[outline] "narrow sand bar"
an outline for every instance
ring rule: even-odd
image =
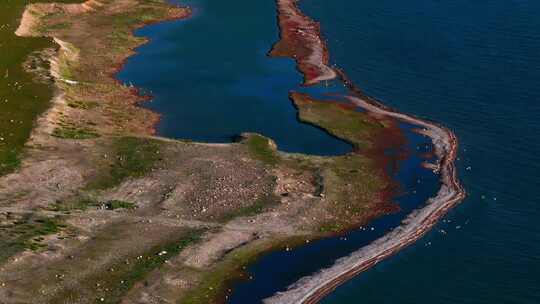
[[[349,96],[350,101],[369,112],[378,115],[388,116],[420,127],[419,132],[431,138],[439,162],[434,165],[434,170],[440,171],[441,187],[436,196],[430,199],[424,207],[412,213],[403,221],[402,225],[383,237],[364,247],[346,257],[340,259],[331,267],[324,269],[313,275],[301,279],[286,291],[278,293],[271,298],[265,299],[264,303],[270,304],[275,303],[317,303],[323,298],[343,283],[394,254],[403,248],[413,243],[420,238],[436,224],[438,220],[465,197],[465,191],[457,179],[455,166],[454,162],[456,158],[458,144],[456,136],[448,129],[434,123],[427,122],[405,114],[394,111],[376,102],[357,97]]]
[[[455,161],[458,148],[458,142],[455,135],[451,130],[433,122],[428,122],[410,115],[401,113],[386,106],[372,98],[366,96],[349,81],[343,72],[328,67],[328,56],[327,47],[320,35],[320,25],[301,13],[296,0],[277,0],[280,14],[281,43],[285,43],[294,50],[289,51],[299,63],[299,69],[305,73],[306,83],[310,80],[318,81],[328,78],[332,73],[340,75],[343,81],[351,90],[354,96],[345,96],[350,102],[374,116],[391,118],[403,122],[418,126],[417,132],[431,138],[437,160],[435,164],[425,164],[431,169],[440,174],[441,186],[436,196],[429,199],[423,207],[411,213],[396,229],[346,257],[337,260],[333,266],[301,279],[284,291],[264,300],[265,304],[290,303],[302,304],[317,303],[334,290],[340,285],[418,240],[425,234],[453,207],[463,200],[466,194],[456,175]],[[311,69],[302,69],[301,62],[319,62],[313,66],[320,67],[314,77],[306,73]],[[311,56],[300,56],[296,54],[311,54]],[[331,73],[320,66],[332,69]],[[295,45],[299,45],[300,51],[294,49]],[[301,50],[310,47],[310,51]],[[305,32],[306,27],[312,31]]]

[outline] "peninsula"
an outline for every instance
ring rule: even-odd
[[[315,85],[325,80],[338,79],[350,89],[351,95],[325,100],[292,90],[290,100],[297,109],[299,119],[351,144],[352,152],[338,156],[319,156],[282,152],[274,141],[263,134],[240,133],[237,141],[227,144],[200,143],[159,137],[155,130],[160,115],[139,105],[150,97],[141,95],[137,88],[120,83],[115,76],[125,62],[147,39],[135,36],[132,31],[149,24],[191,17],[191,8],[172,5],[164,0],[90,0],[67,3],[32,3],[27,5],[16,30],[17,39],[47,39],[52,41],[19,62],[36,81],[50,84],[54,94],[46,110],[35,119],[24,146],[9,155],[10,163],[0,177],[0,303],[224,303],[230,293],[233,281],[250,279],[245,268],[267,252],[293,248],[367,224],[374,219],[394,212],[400,208],[392,200],[396,193],[396,183],[388,174],[386,165],[402,155],[384,154],[388,148],[398,149],[407,143],[399,123],[407,122],[418,126],[418,131],[432,139],[438,161],[426,165],[441,174],[441,188],[438,195],[416,212],[398,229],[372,244],[266,301],[270,303],[314,303],[342,282],[419,238],[451,207],[463,198],[464,192],[456,178],[454,164],[457,141],[451,130],[392,110],[361,93],[346,77],[345,73],[329,66],[328,52],[317,23],[301,13],[294,0],[277,0],[281,38],[269,56],[294,58],[304,77],[304,85]],[[8,74],[5,81],[18,84],[17,75]]]

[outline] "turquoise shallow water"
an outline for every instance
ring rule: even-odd
[[[540,212],[538,195],[540,163],[540,86],[540,3],[528,0],[447,1],[345,0],[303,0],[302,7],[306,13],[322,23],[323,33],[328,40],[332,62],[342,68],[355,83],[369,94],[402,111],[441,122],[455,131],[461,142],[459,170],[470,196],[421,241],[340,288],[323,302],[328,303],[540,303],[540,293]],[[294,109],[287,100],[287,91],[297,87],[301,79],[290,60],[266,58],[265,54],[277,37],[274,1],[246,1],[191,0],[197,11],[193,19],[147,27],[138,33],[152,38],[153,42],[141,48],[140,54],[130,59],[120,78],[143,88],[156,97],[149,107],[164,114],[160,129],[162,135],[208,141],[228,141],[229,137],[244,131],[257,131],[276,139],[281,148],[290,151],[323,154],[337,154],[349,150],[348,146],[317,129],[297,122]],[[355,249],[352,242],[330,240],[289,254],[275,253],[250,268],[256,280],[237,284],[231,303],[254,303],[289,284],[299,277],[327,264],[334,258]],[[413,162],[403,168],[402,184],[406,187],[420,174]],[[421,195],[430,196],[429,186]]]

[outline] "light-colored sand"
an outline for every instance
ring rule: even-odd
[[[29,6],[23,13],[19,26],[15,32],[16,35],[20,37],[26,37],[33,36],[33,32],[34,32],[39,23],[39,17],[36,17],[36,12],[31,9],[38,6],[36,5],[33,6]],[[50,5],[41,5],[38,7],[50,7]]]
[[[284,303],[316,303],[344,282],[361,272],[366,270],[405,247],[413,243],[430,230],[443,215],[465,197],[465,192],[456,177],[454,161],[455,161],[458,144],[455,135],[449,130],[436,124],[427,122],[404,114],[393,111],[379,104],[356,97],[348,97],[352,102],[365,110],[374,114],[392,117],[399,120],[416,125],[420,128],[420,132],[431,138],[435,148],[435,152],[438,158],[438,163],[432,166],[435,170],[440,172],[441,178],[441,187],[436,196],[428,200],[424,207],[411,213],[403,222],[401,226],[379,239],[346,257],[337,260],[334,265],[310,276],[301,279],[287,290],[264,300],[265,304]]]

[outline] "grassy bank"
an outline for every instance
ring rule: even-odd
[[[51,84],[34,80],[35,76],[23,70],[23,64],[32,53],[48,48],[56,47],[50,38],[18,38],[14,33],[18,26],[26,4],[37,2],[53,2],[45,0],[2,0],[0,4],[0,52],[3,56],[0,56],[0,175],[6,174],[16,168],[20,162],[20,154],[24,145],[30,134],[35,118],[46,109],[52,97],[53,91]],[[56,2],[83,2],[80,0],[57,0]]]
[[[17,215],[10,214],[0,220],[0,264],[4,262],[15,254],[26,249],[36,251],[48,247],[43,242],[45,236],[58,233],[61,229],[65,227],[58,218],[49,218],[37,215],[29,214]]]

